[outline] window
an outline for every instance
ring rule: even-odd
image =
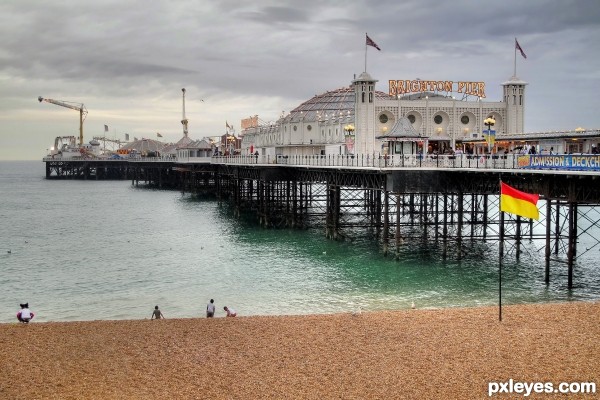
[[[466,125],[468,124],[470,120],[468,116],[467,115],[463,115],[461,118],[461,122],[462,124]]]
[[[434,116],[434,122],[437,124],[441,124],[443,121],[443,117],[441,115],[438,115]]]
[[[310,125],[308,125],[307,128],[308,131],[311,131],[312,130],[312,126]]]
[[[381,114],[379,117],[379,119],[380,123],[384,124],[388,122],[388,116],[385,114]]]
[[[297,131],[297,126],[293,126],[293,130],[296,131]]]
[[[409,115],[407,116],[409,117],[407,117],[411,124],[414,124],[416,120],[416,119],[415,115],[411,114]]]

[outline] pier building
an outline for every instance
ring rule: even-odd
[[[242,148],[247,153],[258,151],[262,155],[274,156],[346,154],[381,154],[448,153],[459,147],[463,150],[479,145],[483,149],[486,143],[484,138],[485,122],[488,117],[494,120],[493,131],[496,136],[524,134],[525,90],[528,83],[514,76],[502,83],[503,97],[496,101],[487,101],[484,82],[470,82],[407,80],[390,80],[387,93],[377,90],[378,80],[364,72],[352,80],[349,86],[325,92],[306,101],[273,123],[259,125],[257,119],[242,121]]]

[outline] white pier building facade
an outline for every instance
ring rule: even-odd
[[[496,140],[505,135],[518,135],[524,133],[525,92],[527,83],[514,76],[503,84],[503,97],[498,101],[487,101],[484,82],[425,81],[421,80],[390,80],[387,93],[375,90],[378,82],[366,72],[352,79],[351,85],[314,96],[274,122],[260,125],[256,116],[242,121],[242,154],[257,153],[269,156],[323,155],[330,154],[380,154],[451,153],[457,149],[471,152],[493,147],[494,143],[484,138],[484,131],[491,128]],[[485,126],[489,118],[493,119],[495,125]]]

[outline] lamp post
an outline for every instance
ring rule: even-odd
[[[346,135],[345,139],[346,149],[348,153],[354,154],[354,133],[355,129],[354,125],[350,124],[347,124],[344,128]]]
[[[229,155],[233,155],[236,146],[235,145],[236,138],[232,134],[231,136],[227,135],[226,140],[227,145],[229,153]]]
[[[349,136],[353,135],[355,128],[352,124],[347,124],[344,128],[345,132],[346,130],[346,135]]]
[[[487,136],[486,140],[488,143],[488,149],[491,154],[491,149],[495,140],[495,132],[490,129],[495,125],[495,120],[492,116],[488,116],[484,121],[484,125],[486,125],[488,129],[487,130]]]

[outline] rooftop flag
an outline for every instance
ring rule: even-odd
[[[107,132],[108,132],[108,127],[105,123],[104,127],[104,131]]]
[[[515,39],[515,48],[520,51],[521,55],[526,59],[527,57],[523,50],[519,44],[516,38]]]
[[[380,47],[366,34],[366,45],[368,45],[374,47],[378,50],[381,51]]]
[[[501,191],[500,202],[500,211],[506,212],[527,218],[539,220],[539,211],[537,207],[537,203],[540,195],[522,192],[502,182],[500,190]]]
[[[157,137],[162,138],[162,135],[161,134],[157,132]]]

